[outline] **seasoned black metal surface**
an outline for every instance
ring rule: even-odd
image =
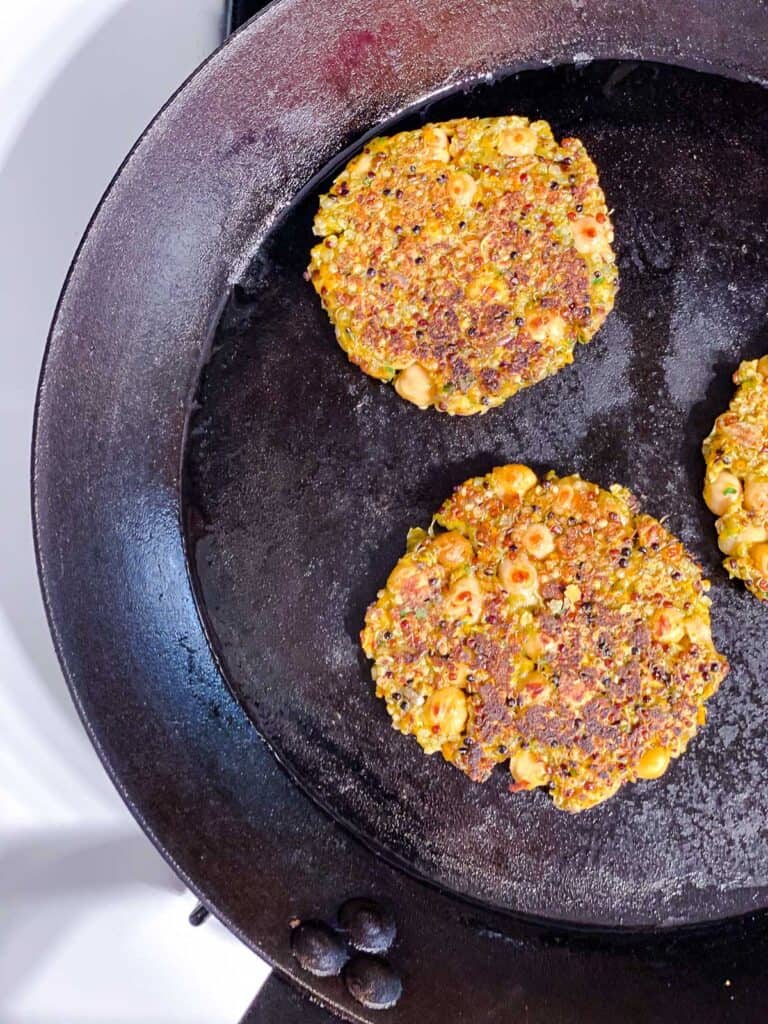
[[[765,752],[768,610],[723,576],[711,516],[701,502],[701,442],[731,394],[730,374],[740,360],[768,351],[768,249],[768,101],[762,88],[655,64],[599,63],[527,73],[430,103],[387,131],[453,116],[519,113],[550,120],[558,137],[577,133],[594,156],[614,217],[622,284],[615,311],[595,341],[578,351],[574,366],[482,417],[460,419],[420,412],[346,362],[311,287],[303,281],[318,190],[294,207],[267,239],[226,307],[203,379],[189,440],[186,513],[200,601],[227,680],[279,757],[312,795],[369,843],[435,883],[480,901],[522,913],[578,923],[626,926],[688,922],[743,912],[768,903],[768,759]],[[668,520],[711,575],[716,640],[731,660],[732,673],[711,705],[711,723],[661,782],[628,787],[606,805],[576,817],[557,812],[544,794],[510,796],[503,770],[481,787],[392,730],[357,643],[364,611],[402,551],[408,526],[423,524],[458,482],[507,460],[632,487],[650,513]]]

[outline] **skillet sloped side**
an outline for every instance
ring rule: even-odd
[[[739,924],[702,946],[671,939],[632,948],[591,939],[565,944],[490,910],[474,911],[380,862],[303,796],[276,764],[224,684],[208,649],[189,586],[180,526],[180,468],[186,410],[227,285],[277,211],[347,142],[398,109],[461,78],[499,66],[568,61],[575,53],[670,60],[761,77],[766,12],[752,4],[681,3],[671,11],[644,4],[547,5],[419,2],[327,3],[281,0],[239,34],[198,73],[153,124],[105,197],[77,255],[56,314],[40,388],[33,466],[36,537],[43,590],[59,655],[82,717],[105,765],[140,823],[182,877],[233,930],[324,1002],[361,1022],[378,1016],[353,1004],[335,979],[313,980],[299,972],[289,954],[288,921],[293,915],[332,914],[338,900],[350,894],[385,895],[394,904],[401,932],[395,957],[405,976],[405,994],[389,1021],[501,1020],[524,1013],[554,1022],[651,1019],[746,1020],[761,1001],[762,926]],[[722,988],[722,970],[741,982],[734,992]]]
[[[700,73],[651,64],[596,62],[586,68],[531,71],[440,100],[386,130],[427,120],[513,111],[550,120],[558,136],[579,135],[596,161],[614,214],[621,281],[616,309],[597,340],[577,351],[574,365],[483,416],[453,418],[416,410],[348,364],[313,293],[303,280],[317,194],[296,205],[267,239],[222,318],[213,358],[205,371],[190,439],[190,494],[200,595],[229,681],[262,732],[306,788],[368,841],[440,885],[501,907],[550,919],[622,927],[695,922],[768,904],[768,765],[763,748],[768,702],[763,680],[768,673],[768,608],[724,577],[711,518],[701,500],[701,440],[729,398],[732,367],[768,349],[768,257],[762,228],[768,213],[768,90]],[[731,659],[732,673],[711,706],[711,723],[661,782],[629,787],[600,808],[574,817],[559,812],[544,794],[509,796],[509,774],[499,767],[485,786],[474,786],[437,756],[427,759],[414,742],[393,732],[359,647],[363,613],[402,551],[409,525],[427,526],[432,513],[463,479],[509,460],[635,488],[652,515],[666,516],[711,576],[716,641]]]

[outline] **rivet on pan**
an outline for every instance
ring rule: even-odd
[[[356,898],[349,900],[342,905],[338,914],[340,927],[346,934],[350,943],[358,950],[370,953],[384,953],[391,947],[396,935],[396,926],[394,918],[390,911],[373,900]]]
[[[387,962],[377,957],[366,954],[357,954],[347,965],[343,973],[343,978],[348,991],[357,1002],[369,1009],[385,1009],[393,1007],[398,1001],[402,993],[402,981]]]
[[[316,921],[308,921],[297,925],[291,933],[291,947],[293,955],[303,969],[317,976],[325,977],[338,975],[349,957],[344,942],[332,929],[322,922]]]

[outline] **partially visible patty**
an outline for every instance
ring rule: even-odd
[[[718,544],[725,555],[724,564],[730,576],[743,580],[750,591],[761,600],[768,601],[768,354],[761,359],[743,362],[732,377],[738,387],[727,412],[718,417],[712,431],[703,444],[706,471],[704,497],[709,508],[717,517]]]
[[[546,785],[560,809],[579,812],[612,796],[623,783],[660,776],[706,720],[705,700],[715,692],[729,667],[712,642],[707,581],[681,543],[656,520],[638,512],[635,498],[620,486],[607,491],[574,475],[559,480],[552,472],[540,481],[526,466],[509,465],[463,483],[437,513],[429,530],[411,530],[406,551],[368,611],[360,641],[372,660],[377,695],[384,699],[395,728],[414,737],[428,754],[438,751],[475,781],[485,781],[495,765],[508,760],[516,791]]]
[[[575,342],[589,342],[612,308],[617,286],[612,227],[594,164],[579,139],[566,138],[558,145],[547,122],[511,116],[481,119],[459,119],[370,141],[321,198],[313,229],[323,240],[312,249],[308,275],[333,323],[339,343],[352,361],[373,377],[393,382],[400,395],[422,408],[430,406],[455,415],[483,412],[572,362]]]

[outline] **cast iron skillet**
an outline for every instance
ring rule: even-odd
[[[313,979],[291,961],[289,921],[332,916],[349,895],[385,899],[398,919],[398,941],[389,958],[405,984],[391,1020],[680,1020],[760,1020],[768,877],[764,732],[767,611],[722,576],[709,516],[700,504],[699,442],[727,401],[731,368],[768,347],[764,323],[768,280],[764,242],[768,127],[763,46],[768,16],[758,4],[678,3],[671,12],[657,5],[389,2],[322,5],[280,0],[240,32],[193,77],[151,126],[111,186],[81,245],[59,304],[41,381],[34,455],[34,506],[41,577],[54,637],[76,702],[104,763],[143,827],[205,904],[273,963],[349,1019],[372,1020],[377,1014],[353,1001],[339,979]],[[424,522],[458,481],[512,459],[634,487],[653,514],[664,514],[712,575],[716,634],[734,669],[711,709],[713,723],[660,783],[627,789],[607,805],[575,818],[555,812],[543,794],[511,798],[502,776],[479,788],[390,730],[356,646],[362,616],[413,523]],[[578,132],[596,157],[616,222],[622,288],[615,314],[572,368],[483,417],[460,420],[419,413],[347,364],[303,278],[316,194],[345,151],[367,133],[465,113],[511,111],[548,117],[559,135]]]

